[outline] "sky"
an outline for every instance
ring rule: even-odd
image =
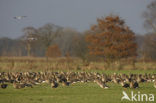
[[[147,6],[153,0],[0,0],[0,37],[4,37],[17,38],[23,35],[22,29],[28,26],[32,26],[36,28],[40,27],[46,24],[47,23],[52,23],[59,26],[66,27],[70,27],[79,31],[82,32],[89,29],[91,25],[96,23],[96,19],[103,16],[108,16],[109,14],[113,14],[118,15],[123,19],[124,19],[126,23],[134,32],[139,34],[143,34],[146,32],[143,26],[144,20],[143,16],[142,18],[142,13],[145,11]],[[17,20],[12,17],[16,17],[14,16],[27,16],[27,17],[20,20]]]

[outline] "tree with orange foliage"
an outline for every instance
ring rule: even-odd
[[[128,26],[126,26],[124,20],[121,20],[120,17],[110,15],[112,16],[108,16],[105,18],[98,18],[97,20],[97,24],[92,26],[91,27],[89,32],[86,37],[86,41],[89,43],[88,47],[90,51],[88,52],[92,55],[103,57],[105,60],[110,62],[111,61],[118,60],[122,58],[135,57],[136,55],[137,43],[136,45],[135,38],[135,34],[130,30]]]
[[[58,46],[59,45],[54,44],[54,45],[49,46],[46,52],[46,56],[49,57],[60,57],[61,56],[61,52]]]

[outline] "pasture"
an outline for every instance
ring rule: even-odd
[[[39,85],[34,85],[33,88],[27,87],[20,89],[14,89],[12,83],[7,83],[8,87],[5,89],[0,88],[0,103],[131,103],[132,101],[125,100],[121,101],[122,95],[123,97],[122,91],[125,91],[130,97],[132,91],[137,94],[139,91],[139,93],[154,94],[156,97],[156,92],[156,88],[153,87],[153,82],[151,82],[139,83],[139,88],[123,88],[120,84],[116,84],[111,82],[106,83],[110,88],[107,89],[101,88],[97,84],[93,82],[89,82],[85,83],[77,82],[78,83],[70,84],[70,86],[63,86],[61,85],[57,88],[51,88],[50,84],[45,83],[37,84]],[[55,58],[57,59],[50,59],[47,63],[45,58],[20,58],[14,58],[2,57],[4,58],[0,58],[0,72],[10,72],[8,73],[14,72],[12,73],[21,72],[28,72],[26,71],[33,72],[47,72],[45,71],[52,72],[59,71],[70,72],[84,72],[95,73],[93,72],[104,73],[110,75],[114,73],[121,74],[145,74],[145,73],[150,74],[156,74],[156,65],[154,62],[150,62],[146,63],[138,62],[136,63],[136,67],[134,70],[131,65],[124,65],[122,69],[119,69],[117,63],[113,68],[115,69],[109,68],[105,68],[105,64],[101,62],[93,62],[87,65],[80,60],[78,59],[74,59],[65,58],[61,59]],[[156,101],[156,98],[155,96],[154,101]],[[153,102],[148,102],[151,103]]]
[[[9,85],[7,89],[0,89],[0,103],[115,103],[132,103],[126,100],[121,101],[121,97],[123,96],[122,92],[123,90],[127,92],[130,96],[130,92],[133,91],[137,94],[139,90],[142,93],[152,93],[156,95],[156,91],[154,87],[153,88],[153,83],[142,83],[140,84],[140,88],[136,89],[125,89],[123,88],[119,85],[111,83],[109,83],[107,84],[111,87],[108,89],[104,89],[100,88],[97,84],[93,83],[77,83],[67,87],[61,86],[57,88],[51,88],[50,85],[45,84],[34,86],[34,88],[28,88],[18,89],[14,89],[11,84]],[[140,103],[144,103],[146,102],[142,102]],[[156,97],[155,100],[156,102]],[[148,102],[151,103],[153,102]]]
[[[155,72],[156,70],[156,62],[152,61],[146,61],[148,62],[140,61],[136,61],[135,64],[135,68],[134,66],[131,61],[132,60],[124,60],[120,61],[120,63],[117,62],[113,63],[108,67],[108,66],[105,62],[101,61],[93,61],[85,62],[78,58],[65,57],[59,58],[50,58],[47,60],[46,58],[36,57],[0,57],[0,71],[3,72],[15,72],[20,71],[18,72],[31,71],[90,71],[96,71],[101,72],[105,71],[107,73],[119,72],[128,71],[134,73],[144,73],[144,72],[148,73]]]

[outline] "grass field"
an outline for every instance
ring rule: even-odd
[[[122,95],[123,97],[122,91],[126,91],[130,97],[131,90],[132,91],[137,94],[139,92],[142,94],[146,93],[147,94],[154,94],[155,96],[154,100],[156,103],[156,90],[153,86],[153,83],[140,83],[139,85],[140,87],[136,89],[125,89],[119,85],[109,82],[107,85],[111,87],[108,89],[103,89],[99,87],[96,83],[79,83],[73,84],[69,86],[60,86],[57,88],[51,88],[50,85],[46,84],[35,85],[32,89],[27,87],[22,89],[14,89],[11,83],[8,87],[9,88],[3,89],[0,88],[0,103],[132,103],[132,101],[126,101],[128,100],[121,101]],[[143,74],[147,73],[156,74],[156,64],[155,62],[149,63],[136,63],[136,69],[130,69],[133,67],[130,65],[125,65],[122,70],[114,68],[115,69],[108,69],[104,68],[104,63],[95,63],[97,62],[92,63],[88,66],[87,67],[83,65],[82,61],[78,60],[69,62],[65,59],[58,60],[58,59],[54,60],[50,60],[47,64],[44,59],[40,58],[34,59],[36,58],[27,59],[29,58],[0,58],[0,72],[11,72],[38,71],[47,71],[45,70],[52,71],[75,71],[96,72],[109,74],[118,73],[123,73],[128,74],[132,73],[139,74]],[[142,102],[140,103],[144,103],[146,102]]]
[[[152,61],[151,62],[147,62],[137,61],[135,64],[135,69],[131,61],[126,60],[120,61],[120,65],[119,63],[113,63],[109,68],[106,63],[102,61],[100,62],[89,62],[89,64],[84,63],[81,59],[77,58],[49,58],[47,63],[47,61],[46,58],[32,57],[0,57],[0,72],[13,72],[20,71],[18,72],[27,71],[53,71],[57,70],[66,71],[72,70],[77,71],[100,71],[102,70],[106,71],[110,71],[108,70],[119,72],[117,71],[124,70],[129,71],[134,70],[141,71],[143,70],[147,72],[150,71],[156,71],[156,62]]]
[[[10,83],[9,87],[6,89],[0,89],[0,103],[131,103],[131,101],[129,101],[125,100],[121,101],[121,97],[123,96],[122,92],[123,90],[127,92],[130,95],[131,90],[132,91],[137,94],[139,90],[140,92],[141,93],[152,94],[156,95],[156,90],[153,86],[153,83],[142,83],[140,84],[140,88],[136,89],[125,89],[123,88],[119,85],[111,83],[107,83],[110,87],[110,89],[104,89],[100,88],[97,84],[93,83],[77,83],[76,84],[72,84],[72,85],[67,87],[61,86],[57,88],[50,88],[50,85],[45,84],[34,86],[34,88],[15,89],[14,89]],[[142,102],[140,103],[144,103],[146,102]],[[155,100],[156,102],[156,97]]]

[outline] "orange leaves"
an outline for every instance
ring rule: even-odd
[[[102,56],[108,59],[117,59],[124,58],[132,56],[136,56],[136,50],[137,46],[135,42],[135,36],[133,32],[125,25],[123,20],[122,20],[117,16],[108,16],[105,18],[98,18],[97,21],[98,24],[97,25],[93,25],[90,30],[91,32],[86,36],[86,40],[89,44],[88,48],[89,48],[91,56],[92,55]]]
[[[46,52],[46,56],[49,57],[60,57],[61,56],[61,52],[58,46],[59,45],[54,44],[54,45],[49,46]]]
[[[96,30],[97,28],[97,26],[96,25],[92,25],[91,28],[91,30]]]

